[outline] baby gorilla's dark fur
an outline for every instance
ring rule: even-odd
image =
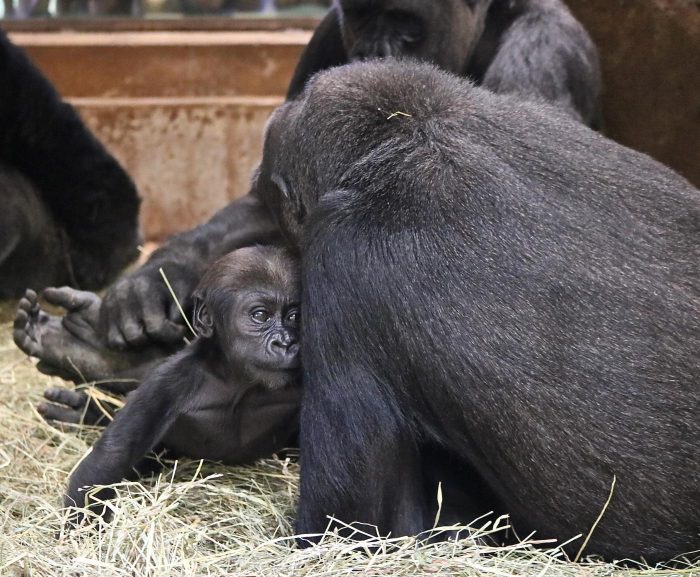
[[[4,205],[0,215],[0,298],[18,296],[27,287],[42,288],[49,285],[66,284],[88,289],[102,288],[137,255],[139,199],[134,184],[118,163],[86,128],[73,108],[63,101],[48,81],[21,50],[0,30],[0,201]]]
[[[298,343],[298,264],[286,250],[272,247],[251,247],[234,251],[211,266],[204,275],[195,294],[194,326],[199,335],[190,345],[164,362],[127,398],[127,402],[71,477],[65,499],[66,506],[85,504],[86,494],[80,488],[119,482],[152,449],[160,444],[177,455],[220,461],[229,464],[247,463],[288,446],[296,440],[300,399]]]

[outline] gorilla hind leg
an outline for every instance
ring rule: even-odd
[[[385,396],[378,384],[358,370],[348,367],[341,371],[336,367],[326,373],[308,371],[314,377],[306,381],[301,417],[300,445],[302,449],[301,491],[296,530],[301,535],[322,534],[329,524],[329,517],[348,524],[358,523],[376,526],[380,535],[415,535],[429,527],[432,521],[428,519],[420,451],[412,432],[390,399]],[[317,539],[312,537],[299,539],[300,546],[306,546]],[[375,533],[373,528],[357,527],[361,531]],[[340,534],[351,535],[353,529],[343,529]],[[343,374],[341,379],[330,376]]]

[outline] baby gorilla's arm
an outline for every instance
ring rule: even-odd
[[[202,379],[202,374],[192,363],[192,351],[194,347],[189,348],[173,356],[156,369],[128,398],[127,403],[105,430],[90,452],[71,476],[64,502],[65,506],[76,506],[90,505],[82,488],[98,485],[107,485],[121,481],[138,462],[162,439],[179,415],[187,412]],[[99,499],[108,498],[112,492],[106,489],[97,494]]]

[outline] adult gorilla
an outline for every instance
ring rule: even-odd
[[[269,124],[257,189],[302,254],[303,370],[301,495],[296,529],[301,534],[324,532],[328,514],[347,522],[366,521],[393,535],[415,534],[432,527],[434,512],[425,492],[426,457],[435,444],[447,452],[445,471],[465,466],[495,494],[495,502],[477,500],[465,511],[503,509],[511,514],[517,532],[565,540],[591,529],[616,479],[614,494],[586,550],[612,558],[667,559],[700,546],[700,422],[697,417],[700,396],[700,193],[680,176],[646,156],[624,148],[550,108],[490,93],[425,64],[379,61],[336,68],[315,76],[301,98],[278,109]]]
[[[353,58],[392,55],[405,55],[432,62],[456,73],[470,76],[490,89],[550,101],[586,123],[595,122],[600,88],[597,53],[589,37],[560,0],[376,0],[370,3],[363,0],[338,1],[318,28],[299,62],[288,92],[288,99],[298,96],[310,74]],[[274,242],[278,233],[255,196],[248,195],[224,208],[205,224],[171,238],[140,270],[120,281],[107,293],[103,309],[102,328],[111,347],[141,347],[149,341],[174,342],[185,333],[176,308],[158,270],[164,268],[180,300],[191,307],[190,295],[207,265],[218,257],[241,246]]]
[[[597,126],[599,121],[600,74],[597,51],[590,37],[561,0],[382,0],[334,0],[333,6],[316,30],[299,63],[289,89],[288,98],[299,95],[307,80],[315,73],[333,66],[374,57],[407,56],[432,62],[444,69],[469,78],[494,92],[518,94],[523,97],[539,99],[552,103],[584,123]]]

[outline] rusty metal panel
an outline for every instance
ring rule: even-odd
[[[281,98],[209,102],[193,100],[151,101],[74,101],[83,117],[91,128],[128,170],[134,179],[143,198],[141,221],[147,240],[160,240],[172,233],[198,225],[231,200],[247,192],[251,174],[261,155],[264,123]]]
[[[53,82],[61,94],[67,97],[113,97],[254,96],[283,95],[300,53],[310,37],[310,32],[298,31],[278,32],[147,32],[83,33],[71,32],[49,33],[12,33],[11,38],[22,46]]]

